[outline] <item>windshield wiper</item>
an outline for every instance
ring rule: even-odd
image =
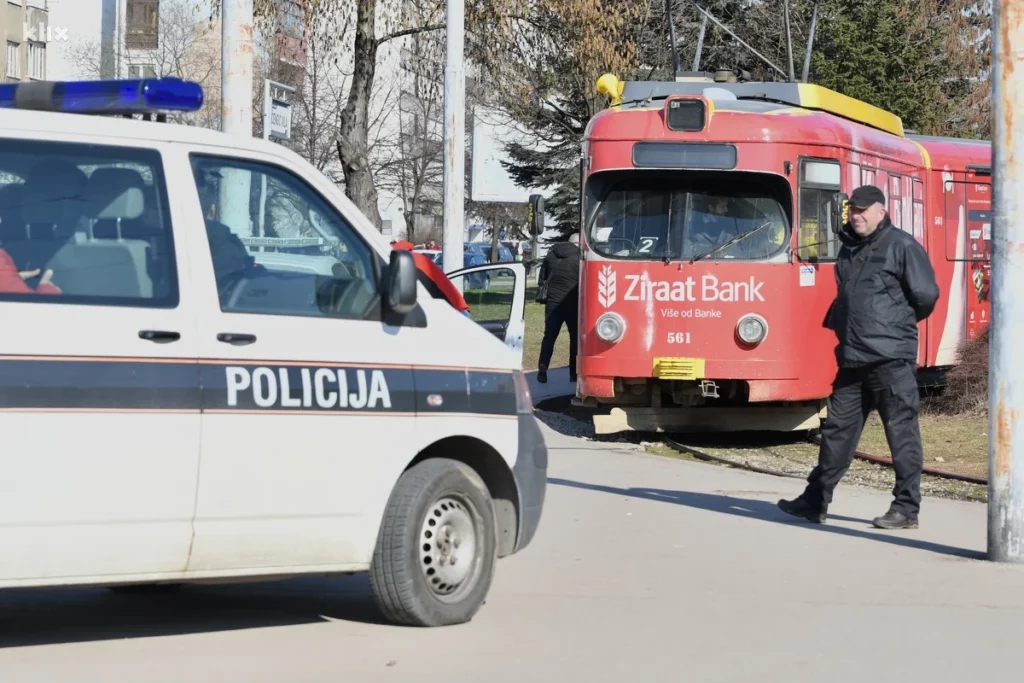
[[[769,220],[755,228],[740,234],[732,238],[721,245],[715,247],[710,250],[699,255],[691,258],[690,263],[691,264],[715,254],[729,247],[743,239],[753,234],[770,225],[773,221]]]

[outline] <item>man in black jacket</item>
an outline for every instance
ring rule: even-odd
[[[577,378],[576,369],[579,294],[578,290],[580,255],[578,244],[578,235],[573,234],[568,242],[555,243],[543,261],[538,279],[547,286],[547,293],[545,317],[545,332],[542,342],[538,367],[538,382],[546,384],[548,367],[553,351],[555,342],[563,324],[568,328],[570,345],[569,371],[570,381],[575,382]]]
[[[835,487],[850,466],[866,420],[872,408],[877,408],[883,421],[895,468],[894,500],[886,514],[873,520],[875,527],[888,529],[917,528],[920,505],[920,479],[923,466],[923,451],[918,421],[919,393],[916,375],[918,352],[918,323],[931,315],[940,293],[927,252],[912,235],[895,227],[886,213],[884,193],[873,185],[856,188],[849,201],[850,221],[840,232],[841,247],[835,267],[837,294],[824,323],[838,337],[836,356],[839,368],[828,403],[828,413],[821,430],[821,443],[818,466],[810,473],[804,494],[792,501],[780,500],[778,506],[787,513],[823,524]]]

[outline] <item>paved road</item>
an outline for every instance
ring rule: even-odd
[[[982,505],[927,500],[920,531],[887,533],[870,530],[867,520],[886,509],[887,497],[876,492],[840,489],[832,525],[817,528],[787,522],[773,505],[777,497],[796,493],[798,482],[586,444],[549,432],[553,452],[549,503],[536,541],[524,554],[502,561],[490,600],[472,624],[441,630],[401,629],[375,623],[364,580],[304,580],[267,585],[197,588],[173,598],[131,598],[90,590],[0,593],[0,680],[20,683],[209,682],[279,683],[413,681],[419,683],[581,681],[829,681],[964,681],[1011,674],[1024,627],[1024,569],[979,561],[985,542],[985,509]]]

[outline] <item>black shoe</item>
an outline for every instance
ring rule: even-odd
[[[547,383],[547,372],[542,370],[537,372],[537,381],[540,383]]]
[[[827,516],[826,512],[813,509],[804,499],[798,498],[792,501],[784,500],[778,501],[778,507],[788,514],[805,519],[814,523],[825,523]]]
[[[898,511],[891,510],[884,515],[876,518],[872,522],[876,528],[887,529],[917,529],[919,525],[917,517],[910,517]]]

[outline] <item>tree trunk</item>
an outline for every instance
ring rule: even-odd
[[[498,263],[500,259],[498,250],[499,242],[499,234],[501,223],[500,221],[493,221],[491,227],[492,231],[491,250],[491,263]]]
[[[369,119],[368,113],[374,77],[377,48],[375,29],[376,0],[357,0],[357,21],[354,48],[354,72],[347,104],[341,115],[337,145],[346,183],[346,194],[379,230],[383,226],[377,203],[378,199],[368,153]]]

